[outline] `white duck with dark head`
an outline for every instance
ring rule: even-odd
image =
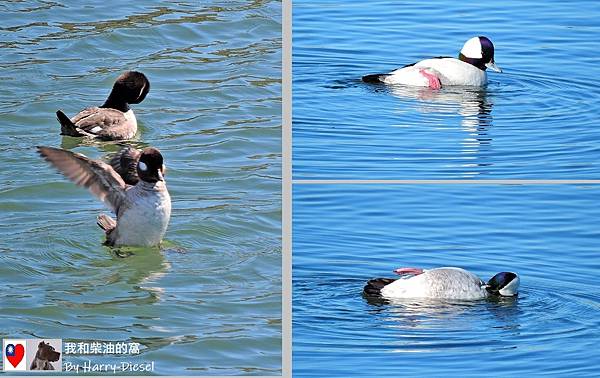
[[[486,69],[489,68],[497,72],[503,72],[500,68],[496,66],[494,58],[494,46],[490,39],[484,36],[477,36],[466,41],[457,58],[451,57],[439,57],[423,60],[403,67],[386,74],[373,74],[364,76],[362,80],[369,83],[402,84],[401,85],[429,87],[436,90],[446,86],[475,86],[479,87],[487,85],[487,78]]]
[[[400,268],[393,271],[400,275],[400,279],[380,278],[369,280],[364,289],[364,294],[368,296],[377,296],[388,299],[417,298],[471,300],[483,299],[490,297],[514,297],[518,295],[518,289],[520,281],[518,275],[512,272],[502,272],[493,276],[489,281],[485,282],[476,275],[462,268],[450,267],[443,267],[426,270],[417,268]]]

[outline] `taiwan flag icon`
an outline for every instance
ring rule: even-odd
[[[3,371],[23,371],[27,370],[26,355],[26,340],[22,339],[3,339]]]

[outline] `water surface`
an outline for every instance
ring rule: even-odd
[[[526,178],[534,179],[600,178],[598,114],[600,110],[600,91],[593,78],[600,76],[598,44],[600,37],[600,7],[589,1],[539,3],[530,1],[488,2],[412,1],[400,3],[388,0],[364,2],[294,1],[293,20],[293,157],[295,178],[380,179]],[[388,72],[401,66],[434,56],[456,56],[466,40],[477,35],[486,35],[494,42],[496,62],[505,73],[488,72],[489,84],[485,89],[443,88],[439,91],[422,88],[390,87],[362,83],[360,79],[364,74]]]
[[[1,230],[0,253],[0,337],[25,338],[61,338],[70,342],[88,341],[141,342],[142,354],[133,358],[106,356],[91,358],[98,363],[155,361],[155,373],[180,375],[281,374],[281,142],[281,3],[276,1],[140,2],[123,3],[110,1],[92,4],[70,1],[9,2],[0,6],[0,117],[2,121],[0,191]],[[94,222],[97,214],[107,209],[89,194],[66,180],[35,154],[35,145],[61,146],[98,159],[120,148],[114,143],[85,142],[78,138],[61,137],[54,113],[59,108],[71,115],[85,107],[102,104],[117,76],[128,68],[143,71],[151,82],[151,91],[144,102],[134,106],[140,130],[134,146],[157,146],[163,153],[167,167],[167,181],[173,203],[172,218],[162,250],[149,248],[116,251],[102,246],[103,234]],[[89,356],[65,357],[65,361],[78,362]]]
[[[294,189],[293,268],[293,365],[295,377],[325,377],[443,376],[450,374],[463,377],[502,376],[597,376],[600,316],[600,287],[598,283],[600,238],[598,199],[600,186],[392,186],[368,185],[356,186],[296,185]],[[388,304],[364,299],[360,293],[366,281],[375,277],[393,277],[392,269],[405,266],[427,268],[458,265],[487,280],[499,271],[516,271],[521,277],[520,295],[516,300],[446,301],[408,300]]]

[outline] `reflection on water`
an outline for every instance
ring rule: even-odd
[[[138,149],[142,149],[149,146],[149,143],[139,140],[115,141],[103,141],[91,138],[81,137],[61,136],[60,148],[71,150],[80,147],[93,147],[94,150],[99,150],[108,153],[113,153],[118,151],[122,148],[128,146]]]
[[[515,298],[505,298],[501,300],[454,301],[427,299],[415,300],[390,300],[387,306],[378,309],[375,313],[369,310],[370,316],[378,316],[382,321],[379,325],[389,330],[392,338],[389,343],[391,352],[422,352],[429,353],[451,349],[468,349],[473,341],[463,338],[459,335],[462,329],[466,333],[472,332],[472,324],[485,323],[484,327],[492,327],[509,335],[514,335],[520,329],[518,303]],[[515,348],[514,344],[500,346],[495,344],[481,343],[479,346],[491,351],[500,348]],[[453,330],[445,335],[443,330]]]
[[[489,132],[493,122],[492,109],[494,105],[486,88],[456,86],[443,88],[439,90],[421,87],[413,87],[401,85],[388,85],[388,92],[404,101],[398,104],[397,113],[405,112],[405,107],[410,107],[424,114],[458,115],[460,126],[465,135],[460,143],[459,151],[468,162],[461,163],[463,176],[475,176],[482,173],[480,168],[494,165],[487,156],[492,147],[492,139]],[[407,100],[417,100],[407,103]]]
[[[165,258],[164,251],[159,248],[147,248],[129,247],[124,247],[110,248],[116,262],[123,267],[120,271],[124,279],[131,285],[139,285],[140,288],[152,291],[158,294],[164,291],[160,286],[148,286],[158,284],[158,280],[164,276],[171,267],[171,265]]]
[[[394,326],[421,327],[426,327],[429,322],[442,319],[449,319],[454,317],[463,315],[467,312],[474,311],[488,311],[493,314],[501,310],[506,314],[506,309],[511,309],[515,310],[518,302],[518,298],[506,297],[501,298],[497,297],[493,297],[482,300],[471,301],[463,300],[452,300],[421,298],[412,298],[408,299],[398,298],[393,298],[387,299],[363,296],[368,304],[376,307],[368,311],[373,313],[384,314],[390,320],[397,324]]]

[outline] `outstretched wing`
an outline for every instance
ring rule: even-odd
[[[61,149],[50,147],[38,147],[38,151],[42,157],[77,185],[85,187],[93,194],[101,200],[116,213],[125,200],[126,196],[126,184],[110,165],[98,160],[93,160],[88,158],[84,155]]]

